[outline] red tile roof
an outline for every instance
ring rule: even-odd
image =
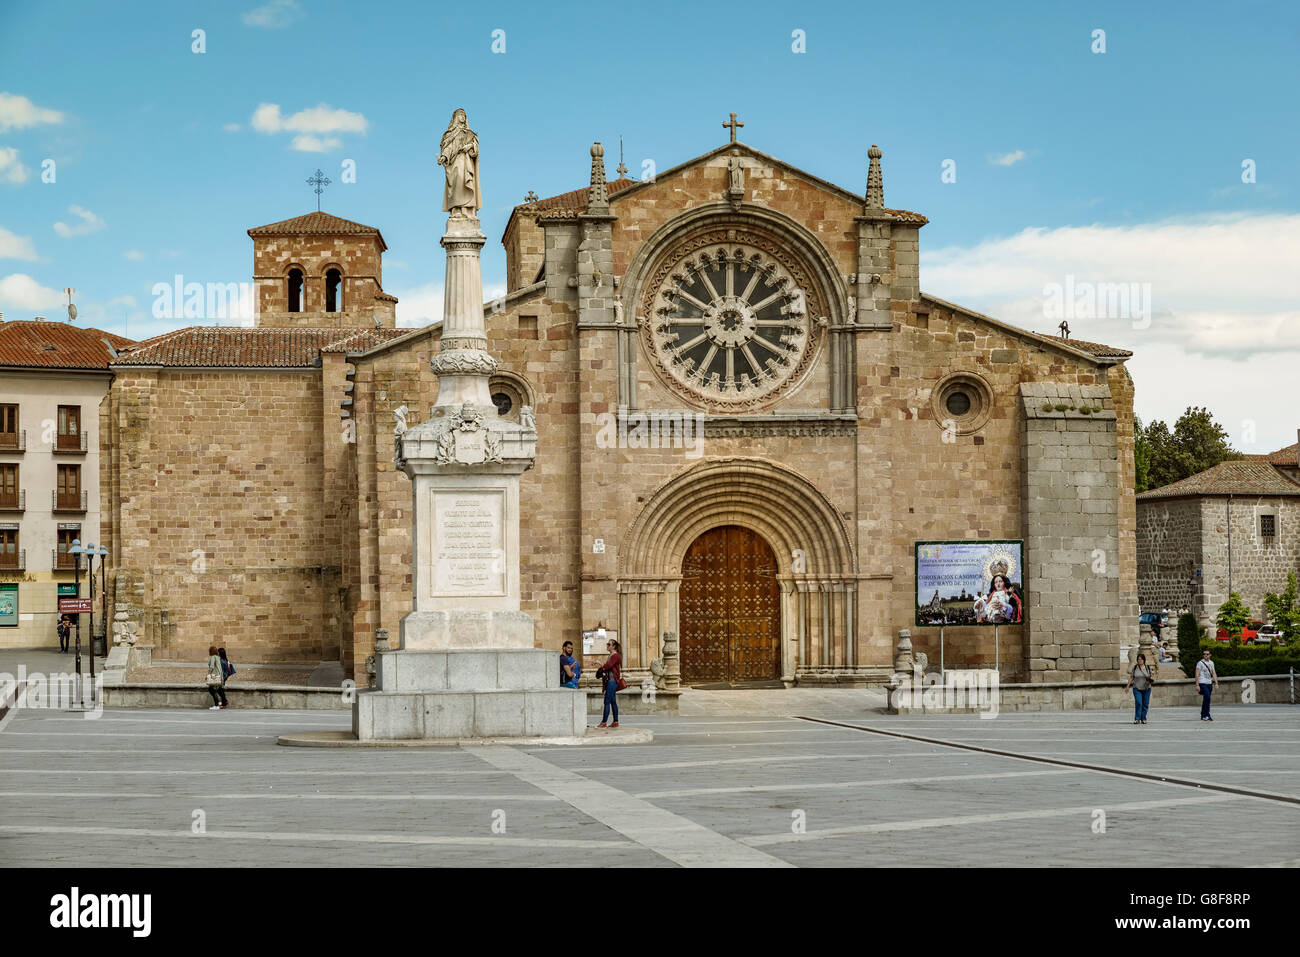
[[[1133,355],[1132,351],[1097,343],[1071,338],[1061,340],[1072,346],[1101,357],[1129,357]]]
[[[237,368],[306,368],[314,365],[320,351],[333,344],[347,342],[378,341],[410,331],[386,329],[357,329],[214,327],[195,326],[183,329],[158,337],[113,361],[113,366],[222,367]]]
[[[384,343],[416,331],[410,328],[371,328],[357,331],[322,348],[321,352],[343,352],[364,351]]]
[[[1296,466],[1300,461],[1300,441],[1270,453],[1258,455],[1246,455],[1247,460],[1268,462],[1274,464]]]
[[[133,345],[133,341],[114,334],[91,328],[79,327],[67,322],[6,321],[0,324],[0,366],[75,369],[107,369],[112,357],[109,344],[115,349]]]
[[[1280,470],[1270,463],[1245,459],[1224,462],[1177,482],[1136,495],[1138,500],[1209,495],[1269,495],[1300,496],[1300,484],[1287,478]]]
[[[377,237],[382,250],[388,249],[378,228],[358,223],[320,211],[316,211],[300,216],[246,230],[250,237],[289,235],[324,235],[328,236],[349,235],[372,235]]]

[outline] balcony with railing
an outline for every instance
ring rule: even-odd
[[[52,512],[86,512],[88,508],[88,490],[69,493],[52,490]]]
[[[52,450],[54,453],[67,454],[85,454],[88,449],[88,432],[66,434],[57,434],[54,446]]]
[[[0,550],[0,571],[25,571],[25,548],[13,551]]]
[[[0,453],[9,452],[25,452],[26,446],[26,430],[20,430],[15,432],[0,432]]]
[[[0,512],[21,512],[25,511],[25,489],[20,489],[11,492],[7,492],[0,491]]]
[[[78,556],[56,548],[52,550],[52,563],[51,567],[53,571],[73,571],[77,569],[77,559],[81,558],[80,567],[82,571],[86,571],[86,564],[85,559]]]

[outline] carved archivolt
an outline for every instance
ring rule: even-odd
[[[780,241],[759,228],[705,228],[677,243],[659,258],[642,283],[637,304],[642,341],[657,373],[668,387],[694,405],[714,411],[749,411],[768,404],[798,384],[811,366],[828,312],[824,297],[807,266]]]
[[[739,524],[759,532],[773,549],[781,574],[804,574],[821,578],[840,579],[852,575],[857,565],[846,520],[811,482],[791,469],[760,459],[730,458],[708,461],[689,468],[662,486],[646,503],[628,531],[620,551],[621,574],[641,576],[673,576],[681,574],[681,561],[691,543],[706,530],[724,524]]]

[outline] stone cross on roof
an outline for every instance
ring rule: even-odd
[[[730,132],[730,142],[735,143],[737,140],[737,128],[746,125],[742,122],[737,120],[737,114],[734,112],[730,112],[730,121],[722,124],[725,128],[729,128]]]

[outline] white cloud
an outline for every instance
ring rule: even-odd
[[[27,274],[16,273],[0,278],[0,311],[9,312],[15,309],[30,311],[53,308],[63,304],[63,294],[59,291],[41,286]]]
[[[995,165],[1004,166],[1010,166],[1027,158],[1027,154],[1022,150],[1016,150],[1012,152],[1003,154],[996,154],[990,157],[990,162]]]
[[[18,236],[0,226],[0,259],[14,259],[28,261],[36,261],[37,257],[31,237]]]
[[[70,205],[67,210],[82,220],[81,223],[71,226],[63,222],[56,222],[53,227],[55,231],[60,237],[65,238],[89,234],[103,229],[106,224],[101,218],[92,212],[76,205]]]
[[[269,3],[244,13],[241,19],[246,26],[274,29],[284,28],[302,16],[302,10],[294,0],[272,0]]]
[[[1149,319],[1111,315],[1067,317],[1071,336],[1135,351],[1128,364],[1137,384],[1138,414],[1172,421],[1189,405],[1207,405],[1231,433],[1247,418],[1258,423],[1259,447],[1246,448],[1242,440],[1235,440],[1246,451],[1262,451],[1295,441],[1296,405],[1284,399],[1280,384],[1292,382],[1300,337],[1300,214],[1238,214],[1190,218],[1127,226],[1035,228],[970,246],[921,251],[921,283],[926,291],[1024,328],[1055,334],[1061,317],[1049,312],[1046,288],[1087,283],[1138,284],[1137,290],[1149,290]]]
[[[134,307],[138,305],[137,299],[130,295],[122,295],[109,300],[106,306],[124,305],[130,307]]]
[[[340,138],[328,134],[356,133],[365,135],[369,123],[362,114],[320,104],[285,117],[278,104],[261,102],[252,114],[250,125],[254,130],[269,135],[287,132],[296,134],[291,141],[291,148],[298,151],[321,152],[339,148],[342,144]]]
[[[18,184],[25,182],[29,176],[30,170],[19,161],[19,153],[17,149],[12,147],[0,147],[0,181]]]
[[[227,123],[222,126],[223,131],[230,132],[237,132],[241,129],[241,125],[237,123]]]
[[[124,252],[123,254],[124,258],[133,261],[142,261],[147,258],[147,254],[139,250],[132,249]]]
[[[0,92],[0,133],[6,133],[13,129],[23,129],[44,124],[61,124],[65,116],[59,111],[39,107],[26,97],[5,92]]]
[[[341,142],[338,138],[332,137],[321,138],[308,134],[300,134],[291,141],[291,148],[297,151],[312,152],[325,152],[341,147]]]

